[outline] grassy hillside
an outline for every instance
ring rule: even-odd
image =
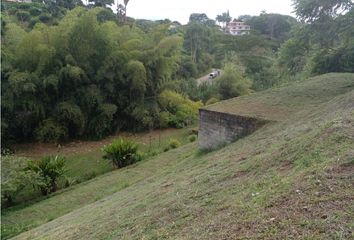
[[[196,144],[189,144],[128,168],[106,174],[87,183],[76,186],[60,194],[26,208],[5,213],[2,220],[4,233],[10,228],[30,228],[41,225],[19,235],[14,239],[162,239],[166,238],[181,239],[283,239],[287,238],[318,239],[349,239],[353,237],[354,183],[354,74],[328,74],[303,82],[215,105],[211,108],[240,114],[244,113],[263,117],[276,116],[276,122],[269,124],[250,135],[220,150],[208,153],[199,153],[196,148]],[[270,112],[259,105],[269,106]]]
[[[155,156],[163,152],[169,147],[169,143],[172,138],[184,145],[190,142],[189,136],[195,127],[176,129],[167,129],[136,133],[121,132],[101,140],[97,141],[76,141],[65,143],[59,149],[56,144],[44,143],[29,143],[19,144],[15,146],[16,157],[21,157],[23,164],[30,159],[39,159],[44,156],[53,155],[60,155],[66,157],[65,172],[65,177],[71,180],[72,185],[87,181],[98,176],[114,170],[115,169],[111,162],[103,158],[102,148],[112,142],[116,139],[121,137],[125,139],[129,139],[135,142],[139,145],[139,151],[143,152],[145,159]],[[17,210],[52,196],[42,196],[39,189],[34,189],[32,185],[28,185],[15,196],[13,207],[2,210],[2,215],[6,215],[14,209]],[[6,230],[5,236],[10,235],[17,234],[28,228],[26,224],[21,227],[17,226]],[[7,165],[12,166],[10,158],[1,158],[2,174],[4,174],[12,167],[3,167]],[[63,188],[65,183],[64,177],[59,184],[59,188]],[[88,198],[83,204],[94,200]],[[59,217],[55,215],[54,218]]]
[[[228,100],[207,107],[211,110],[226,112],[233,114],[251,116],[273,120],[277,121],[281,121],[289,119],[289,115],[300,111],[319,107],[320,105],[329,101],[334,97],[352,90],[353,88],[353,76],[350,74],[327,74],[312,78],[310,81],[303,81],[276,88],[261,92]]]

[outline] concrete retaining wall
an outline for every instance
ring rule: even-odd
[[[198,143],[199,149],[203,150],[210,149],[215,149],[222,145],[231,143],[242,137],[247,135],[253,132],[267,123],[266,120],[242,116],[233,115],[231,114],[207,110],[205,109],[199,109],[199,124]]]

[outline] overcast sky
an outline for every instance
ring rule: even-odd
[[[259,15],[264,10],[268,13],[277,13],[294,16],[292,4],[292,0],[148,0],[130,0],[127,7],[127,15],[134,18],[154,20],[165,19],[167,18],[174,21],[176,20],[183,24],[187,23],[191,13],[206,13],[209,18],[215,19],[217,15],[229,10],[231,15],[234,19],[240,15]],[[122,4],[124,0],[117,0]]]

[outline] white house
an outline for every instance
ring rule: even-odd
[[[226,30],[225,28],[226,33],[236,36],[247,35],[250,33],[250,26],[245,24],[244,22],[234,19],[234,20],[230,22],[226,25]]]

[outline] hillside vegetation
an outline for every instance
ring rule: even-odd
[[[196,144],[192,143],[160,155],[148,161],[144,161],[130,167],[112,172],[85,183],[77,185],[57,195],[28,207],[7,211],[2,218],[2,232],[5,237],[9,229],[30,230],[19,235],[15,239],[224,239],[283,239],[287,238],[314,239],[349,239],[353,237],[354,161],[354,74],[326,74],[309,80],[270,90],[239,99],[234,99],[211,106],[216,110],[267,117],[275,116],[274,121],[250,135],[220,150],[208,153],[197,152]],[[262,108],[260,102],[267,106]]]

